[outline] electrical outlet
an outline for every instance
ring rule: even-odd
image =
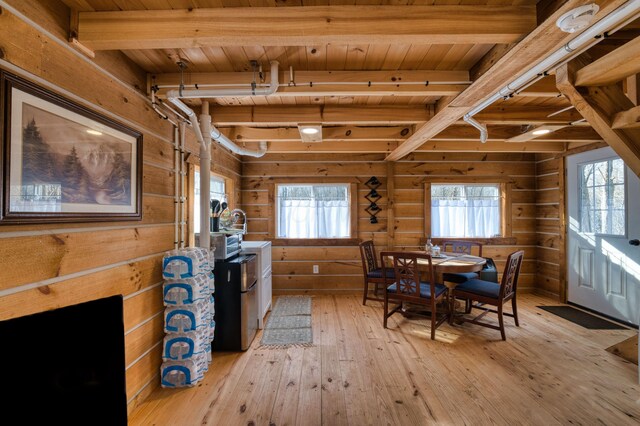
[[[314,274],[318,274],[319,272],[319,265],[313,265],[313,272]]]

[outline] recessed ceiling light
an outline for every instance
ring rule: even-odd
[[[550,131],[552,130],[543,128],[544,129],[539,129],[532,131],[532,134],[537,136],[547,134],[552,132]]]
[[[89,130],[86,130],[86,132],[92,135],[101,136],[102,134],[102,133],[96,130],[91,129],[87,129]]]
[[[302,129],[301,127],[301,132],[309,135],[313,135],[319,133],[319,129],[311,127],[303,127]]]

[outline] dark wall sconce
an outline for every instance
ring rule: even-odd
[[[364,209],[370,216],[370,223],[374,224],[378,222],[376,216],[382,209],[375,203],[383,197],[375,190],[382,184],[374,175],[364,184],[371,189],[365,197],[370,203],[368,207]]]

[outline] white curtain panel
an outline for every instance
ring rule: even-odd
[[[499,200],[432,200],[432,215],[431,219],[432,225],[432,237],[490,237],[500,233],[500,217]]]
[[[279,199],[279,236],[289,238],[341,238],[349,235],[349,228],[350,212],[348,200],[295,200]]]

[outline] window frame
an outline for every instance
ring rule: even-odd
[[[279,178],[268,184],[269,204],[269,219],[268,237],[272,242],[273,245],[282,246],[306,246],[357,245],[359,241],[357,230],[358,214],[358,182],[352,178],[336,178],[324,177],[322,178]],[[350,237],[340,238],[278,238],[277,231],[278,210],[276,202],[278,185],[305,185],[343,184],[348,186],[349,192],[350,228]]]
[[[195,239],[194,208],[195,202],[194,198],[195,188],[195,173],[201,169],[197,164],[189,164],[188,169],[188,175],[186,181],[186,190],[184,194],[187,200],[187,206],[186,221],[188,246],[192,247],[195,246]],[[235,183],[233,179],[212,171],[210,176],[224,180],[225,192],[227,199],[228,208],[232,211],[235,207]]]
[[[624,202],[624,230],[623,234],[617,234],[597,232],[587,232],[582,229],[582,196],[581,192],[582,186],[582,180],[579,174],[581,167],[587,165],[595,165],[596,163],[609,162],[616,160],[622,161],[619,157],[613,156],[608,158],[585,162],[577,164],[578,179],[577,180],[577,192],[578,190],[577,198],[578,206],[579,228],[580,233],[599,237],[614,238],[620,238],[624,239],[628,238],[629,213],[628,204],[628,182],[627,167],[623,161],[623,177],[624,181],[622,185],[623,186]],[[593,184],[590,188],[595,188]],[[595,184],[595,175],[594,177],[594,182]]]
[[[432,237],[432,242],[440,244],[441,242],[454,239],[456,240],[471,241],[486,244],[515,244],[515,239],[512,235],[512,187],[513,181],[505,178],[495,177],[470,177],[466,178],[456,177],[449,178],[443,177],[441,178],[432,178],[424,182],[424,230],[426,235],[424,241],[431,235],[431,184],[443,185],[441,184],[459,185],[488,184],[498,185],[500,193],[500,237]]]

